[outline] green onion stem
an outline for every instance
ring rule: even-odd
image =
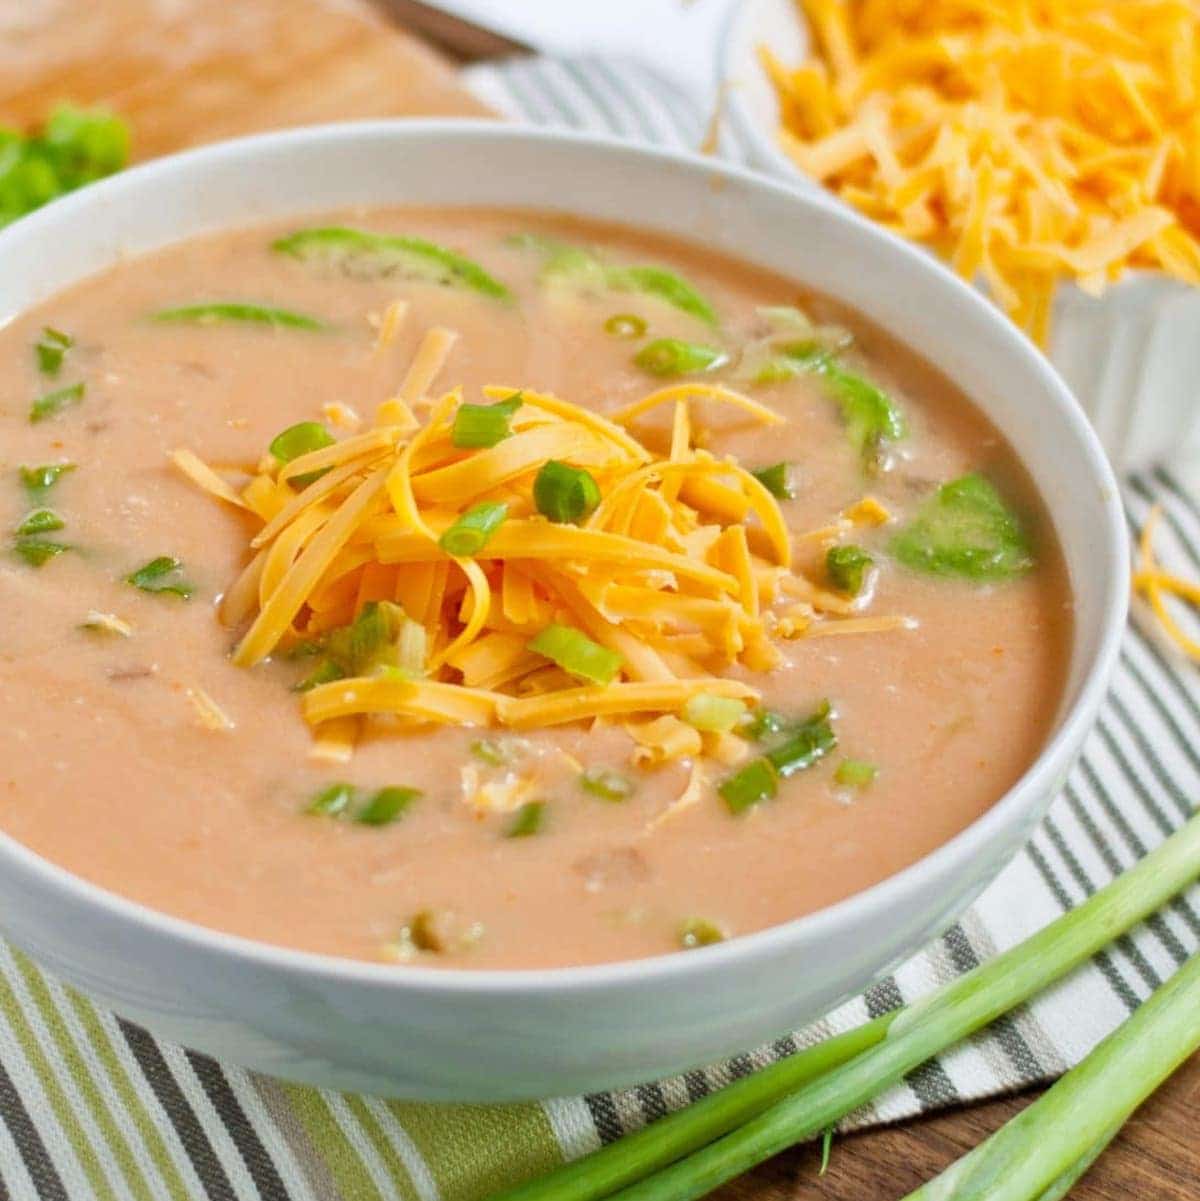
[[[981,1146],[911,1195],[908,1201],[946,1201],[950,1198],[977,1198],[981,1201],[1039,1201],[1114,1131],[1170,1075],[1200,1046],[1200,954],[1195,955],[1079,1064]]]
[[[901,1011],[896,1011],[801,1051],[753,1075],[741,1079],[581,1159],[568,1163],[550,1174],[511,1189],[492,1201],[597,1201],[700,1148],[759,1113],[800,1086],[840,1066],[881,1041]]]
[[[464,513],[439,537],[439,547],[448,554],[460,558],[471,557],[480,553],[496,531],[507,518],[508,506],[502,502],[482,502]]]
[[[691,1201],[796,1143],[813,1137],[889,1087],[925,1061],[983,1027],[1059,979],[1165,903],[1200,875],[1200,819],[1198,815],[1122,876],[1037,934],[910,1006],[894,1019],[885,1038],[852,1060],[763,1111],[743,1125],[655,1175],[647,1174],[664,1161],[645,1167],[627,1162],[622,1182],[641,1181],[610,1195],[622,1201]],[[553,1197],[558,1201],[575,1201],[607,1195],[586,1186],[583,1190],[517,1194],[521,1201]],[[1200,1021],[1200,1006],[1192,999],[1192,1016],[1178,1017],[1178,1008],[1172,1010],[1174,1041],[1185,1024]],[[1178,977],[1169,997],[1193,982],[1200,967],[1194,963]],[[1087,1147],[1105,1131],[1101,1129],[1090,1131]],[[1137,1076],[1123,1057],[1121,1071]],[[1141,1085],[1125,1088],[1138,1091],[1150,1078],[1143,1072]],[[763,1091],[778,1095],[768,1082]]]

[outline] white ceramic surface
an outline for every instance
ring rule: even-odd
[[[1149,273],[1133,273],[1096,299],[1069,283],[1059,289],[1053,315],[1050,357],[1089,414],[1117,471],[1140,469],[1162,458],[1180,458],[1200,464],[1200,289]],[[759,59],[759,47],[769,45],[783,64],[799,64],[808,54],[809,34],[796,0],[733,0],[720,46],[719,77],[729,83],[728,114],[755,166],[807,192],[834,199],[796,166],[779,145],[780,112],[776,94]]]
[[[1032,347],[978,295],[920,252],[835,206],[699,157],[673,156],[612,141],[484,123],[397,121],[298,130],[213,146],[134,169],[68,197],[0,233],[0,321],[113,261],[204,230],[347,204],[553,205],[592,218],[636,221],[782,272],[850,304],[933,360],[985,410],[1012,442],[1047,498],[1065,548],[1078,614],[1067,694],[1057,729],[1029,773],[977,823],[917,865],[852,899],[806,918],[701,951],[605,966],[525,972],[454,972],[358,963],[257,944],[166,917],[87,884],[0,835],[0,919],[7,934],[55,974],[165,1038],[280,1076],[331,1086],[431,1099],[485,1099],[544,1096],[630,1083],[744,1049],[812,1018],[866,985],[947,926],[1023,843],[1064,777],[1101,700],[1123,626],[1127,589],[1126,539],[1113,478],[1093,433],[1066,388]]]

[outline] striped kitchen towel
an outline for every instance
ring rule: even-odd
[[[611,1093],[505,1106],[425,1105],[304,1088],[253,1075],[154,1038],[48,978],[18,952],[0,943],[0,1200],[195,1201],[473,1201],[586,1152],[795,1049],[913,999],[1037,930],[1123,871],[1187,818],[1200,791],[1200,671],[1180,658],[1137,613],[1127,634],[1111,694],[1068,785],[1033,840],[957,926],[894,974],[809,1029],[683,1076]],[[1200,944],[1200,890],[1194,890],[1051,991],[968,1043],[928,1064],[846,1125],[871,1125],[1048,1080],[1076,1062],[1185,960]],[[640,68],[603,62],[529,60],[471,71],[471,84],[484,99],[515,118],[604,131],[669,146],[697,148],[707,132],[707,115],[671,85]],[[1200,574],[1200,505],[1178,477],[1162,469],[1127,480],[1124,496],[1132,535],[1156,502],[1165,509],[1157,546],[1165,566]],[[1200,639],[1200,623],[1182,615],[1185,626]]]

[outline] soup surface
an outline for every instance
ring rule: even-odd
[[[666,952],[769,927],[857,892],[914,862],[981,815],[1031,763],[1057,712],[1073,621],[1066,575],[1045,513],[1010,448],[949,383],[880,333],[795,285],[699,249],[630,231],[524,212],[371,210],[233,231],[125,262],[10,323],[0,332],[0,828],[54,862],[117,892],[198,923],[282,945],[374,960],[486,967],[573,965]],[[421,720],[402,705],[364,718],[346,678],[370,678],[412,697],[412,680],[479,683],[441,662],[450,640],[462,634],[475,601],[464,569],[441,550],[390,561],[371,544],[252,656],[243,641],[261,608],[262,579],[242,576],[265,518],[306,488],[330,488],[328,514],[441,413],[456,462],[517,445],[537,423],[536,393],[550,392],[596,413],[615,414],[657,467],[624,489],[627,506],[655,494],[621,527],[663,550],[725,571],[726,590],[636,558],[607,564],[475,545],[576,529],[625,475],[572,458],[567,435],[552,443],[566,473],[555,482],[534,462],[482,500],[507,505],[454,549],[474,557],[492,587],[491,647],[518,663],[474,692],[535,698],[578,688],[582,697],[656,676],[685,682],[645,712],[581,714],[550,729]],[[410,405],[392,404],[390,442],[335,488],[335,473],[279,483],[281,464],[293,456],[370,433],[407,377]],[[213,498],[169,457],[186,447],[238,495],[248,485],[259,515]],[[724,384],[767,412],[700,391],[623,415],[622,410],[665,384]],[[598,617],[554,579],[603,584],[618,568],[634,572]],[[347,623],[383,620],[385,656],[349,661]],[[442,530],[481,498],[451,504],[438,485],[424,489],[421,512]],[[399,547],[418,545],[384,490],[366,498]],[[764,530],[764,503],[783,515],[792,568]],[[285,529],[284,569],[322,527]],[[722,635],[746,646],[721,658],[707,614],[724,605]],[[350,714],[311,725],[313,698],[331,697]],[[479,405],[521,392],[500,412],[457,414],[461,401]],[[696,461],[760,471],[764,489]],[[347,227],[425,240],[398,244],[341,233]],[[740,564],[755,581],[732,610]],[[508,595],[521,592],[528,618],[514,614]]]

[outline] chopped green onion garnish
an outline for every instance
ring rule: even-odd
[[[873,470],[877,465],[880,452],[888,443],[904,438],[907,433],[907,424],[903,414],[889,395],[872,382],[843,368],[831,360],[819,372],[827,388],[838,404],[851,441],[861,456],[865,465]]]
[[[541,830],[544,820],[546,805],[545,801],[533,801],[524,804],[517,810],[513,818],[506,828],[504,834],[506,838],[527,837],[536,834]]]
[[[428,633],[422,624],[406,617],[401,624],[397,641],[397,668],[415,678],[425,673],[428,650]]]
[[[614,802],[623,801],[629,798],[635,790],[634,782],[620,773],[608,768],[591,768],[582,772],[578,778],[580,786],[587,792],[601,799]]]
[[[501,766],[510,765],[518,760],[522,754],[529,750],[529,744],[520,739],[506,738],[502,739],[482,739],[473,741],[470,745],[470,751],[476,758],[492,766]]]
[[[570,674],[594,684],[609,684],[622,668],[623,660],[619,654],[594,642],[576,628],[552,623],[527,644],[529,649],[550,659]]]
[[[333,682],[345,678],[345,674],[337,664],[329,659],[323,659],[313,670],[310,674],[294,686],[293,690],[299,692],[305,692],[324,684]]]
[[[644,335],[647,328],[646,322],[636,314],[626,313],[612,315],[606,320],[603,327],[606,333],[618,338],[627,339],[635,339]]]
[[[775,797],[778,790],[779,775],[772,763],[765,758],[756,758],[724,780],[717,790],[732,813],[738,814],[761,801]]]
[[[826,703],[815,714],[794,730],[790,731],[782,744],[768,751],[765,756],[783,779],[814,765],[813,764],[837,747],[837,738],[830,721],[830,708]]]
[[[30,411],[29,419],[31,423],[39,423],[57,415],[67,408],[79,404],[85,395],[85,383],[79,382],[45,394],[33,402]]]
[[[161,556],[152,560],[126,577],[124,581],[143,591],[156,594],[170,594],[186,599],[191,598],[195,587],[182,576],[182,563],[176,558],[168,556]]]
[[[588,471],[551,459],[538,472],[533,485],[533,496],[539,512],[555,523],[573,523],[581,521],[593,512],[601,500],[599,485]]]
[[[853,545],[840,545],[829,548],[826,557],[826,568],[830,581],[834,588],[850,596],[857,596],[862,590],[868,570],[875,564],[873,559],[863,548]]]
[[[752,715],[747,714],[745,720],[739,724],[738,732],[747,738],[758,741],[781,732],[789,726],[789,719],[777,711],[761,708]]]
[[[545,260],[540,279],[547,283],[566,283],[584,291],[593,292],[603,288],[652,296],[710,326],[717,326],[717,316],[709,302],[684,278],[663,268],[652,265],[611,266],[604,263],[590,250],[541,235],[525,233],[513,235],[507,239],[510,244],[542,254]]]
[[[732,730],[746,717],[747,708],[744,702],[738,699],[701,693],[690,697],[684,706],[682,713],[683,720],[699,731],[724,732]]]
[[[422,794],[418,789],[392,786],[383,788],[374,793],[354,818],[355,823],[374,826],[381,826],[389,824],[399,819]]]
[[[523,403],[521,394],[517,393],[506,399],[489,405],[460,404],[456,411],[451,436],[452,443],[456,448],[468,449],[491,448],[511,435],[510,420]]]
[[[63,529],[65,525],[64,520],[52,510],[44,508],[31,511],[16,528],[16,535],[21,536],[43,534]]]
[[[762,800],[770,799],[777,795],[779,780],[810,767],[836,747],[838,740],[830,722],[831,708],[826,701],[803,723],[783,727],[786,736],[783,742],[747,764],[721,784],[717,789],[732,813],[739,813]]]
[[[718,925],[704,918],[689,918],[682,923],[679,930],[679,944],[684,949],[693,949],[722,942],[727,937]]]
[[[728,357],[721,349],[671,338],[663,338],[648,343],[634,357],[634,363],[649,374],[664,377],[701,373],[716,370],[728,361]]]
[[[60,463],[30,467],[21,467],[19,473],[22,484],[31,499],[37,500],[44,496],[59,480],[63,475],[75,470],[76,465],[72,463]]]
[[[309,814],[336,817],[346,812],[354,799],[355,791],[351,785],[344,783],[334,783],[325,788],[316,795],[304,811]]]
[[[835,772],[835,780],[839,785],[859,789],[865,788],[872,784],[878,775],[878,768],[873,764],[864,760],[844,759],[838,766]]]
[[[14,552],[32,566],[39,567],[58,555],[70,549],[67,545],[49,540],[34,537],[18,539],[13,545]]]
[[[129,130],[122,120],[102,110],[86,110],[64,103],[54,110],[39,134],[27,137],[11,129],[0,129],[0,227],[74,189],[118,170],[126,161],[129,145]]]
[[[662,268],[650,265],[637,265],[626,267],[609,267],[606,272],[606,281],[609,287],[617,291],[635,292],[655,297],[711,326],[717,326],[717,316],[709,302],[689,283],[681,277]]]
[[[459,558],[472,557],[480,553],[497,530],[507,518],[508,506],[502,502],[482,502],[464,513],[439,537],[439,545],[446,553]]]
[[[945,484],[921,505],[912,521],[894,537],[889,547],[894,556],[909,568],[937,575],[959,577],[978,582],[1005,581],[1030,571],[1035,561],[1029,539],[1015,513],[1011,511],[994,486],[984,476],[974,473]]]
[[[476,263],[445,247],[418,237],[384,234],[347,227],[320,227],[301,230],[272,242],[272,249],[307,263],[332,265],[353,278],[376,279],[398,275],[431,283],[464,288],[498,300],[512,300],[508,289]]]
[[[280,308],[244,302],[206,302],[160,310],[151,315],[153,321],[165,323],[187,323],[205,325],[232,323],[266,325],[271,327],[318,331],[327,328],[323,322],[308,315]]]
[[[778,500],[792,500],[796,495],[792,479],[791,464],[784,462],[780,462],[752,473],[757,480]]]
[[[508,759],[500,743],[490,739],[474,740],[470,745],[470,751],[475,757],[492,766],[500,766],[507,763]]]
[[[269,451],[280,464],[286,464],[299,457],[333,445],[336,441],[325,426],[316,421],[304,421],[287,428],[277,435],[269,445]]]
[[[42,334],[35,345],[35,351],[40,372],[49,376],[56,376],[61,369],[66,352],[74,345],[74,338],[62,331],[48,326],[43,328]]]

